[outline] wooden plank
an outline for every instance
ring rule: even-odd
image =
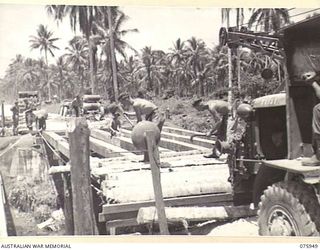
[[[177,140],[177,137],[173,136],[171,138],[173,139],[166,138],[162,136],[162,132],[161,135],[161,139],[159,143],[160,148],[164,148],[175,151],[179,151],[198,150],[203,150],[201,151],[207,150],[212,148],[212,145],[209,144],[209,146],[207,145],[204,147],[199,145],[193,144],[185,138],[185,142]],[[123,129],[122,132],[124,132],[129,138],[131,133],[129,130],[128,130]]]
[[[121,227],[136,226],[140,224],[138,223],[136,218],[131,218],[129,219],[122,219],[107,221],[106,224],[107,229],[114,228]]]
[[[122,149],[121,147],[115,146],[109,143],[103,142],[105,141],[100,140],[90,137],[90,149],[95,152],[105,157],[117,157],[126,155],[124,156],[128,157],[136,157],[136,155],[132,153]]]
[[[111,134],[109,132],[98,129],[91,129],[90,132],[90,136],[97,139],[102,140],[105,142],[112,144],[112,145],[120,147],[121,145],[120,137],[116,136],[111,137]]]
[[[147,142],[148,153],[149,157],[152,176],[155,201],[157,214],[158,216],[160,231],[161,235],[170,235],[169,231],[166,216],[164,203],[163,198],[161,183],[160,168],[160,164],[158,148],[157,148],[155,140],[155,136],[153,132],[151,131],[146,131],[145,134]]]
[[[171,127],[167,126],[164,126],[163,129],[163,131],[170,133],[172,133],[186,136],[190,136],[196,134],[203,134],[200,132],[194,131],[178,128]],[[215,137],[212,137],[207,139],[211,140],[215,141]]]
[[[221,206],[219,207],[166,207],[165,210],[168,220],[173,222],[178,221],[184,220],[191,221],[199,221],[218,220],[235,219],[243,217],[248,217],[257,215],[257,210],[252,210],[247,206],[233,206],[225,207]],[[139,209],[137,218],[137,222],[142,224],[156,222],[159,220],[157,215],[157,211],[155,207],[143,207]]]
[[[183,180],[176,183],[171,183],[167,181],[162,183],[163,192],[163,196],[167,198],[173,197],[199,195],[212,193],[231,192],[232,190],[230,183],[227,182],[227,177],[223,179],[216,178],[214,183],[205,179],[207,178],[203,176],[203,180],[191,181],[187,182]],[[120,185],[122,186],[112,187],[108,186],[102,188],[105,196],[116,201],[120,203],[127,202],[146,201],[154,199],[154,195],[151,184],[147,183],[146,185],[128,186]]]
[[[93,207],[92,198],[90,174],[89,157],[90,157],[89,140],[89,136],[90,132],[85,118],[73,118],[69,124],[69,131],[68,136],[70,140],[70,154],[71,178],[73,207],[74,227],[75,235],[94,235],[98,233],[96,226]]]
[[[224,165],[226,160],[220,159],[209,159],[205,158],[201,155],[193,155],[195,156],[176,157],[166,158],[160,163],[161,169],[166,169],[162,171],[168,171],[167,169],[171,168],[179,168],[201,166],[207,166],[213,168]],[[149,165],[143,162],[123,161],[120,165],[118,161],[109,162],[101,161],[101,168],[92,168],[92,173],[98,176],[104,176],[111,173],[115,173],[129,171],[140,170],[144,169],[145,170],[151,169]]]
[[[284,159],[282,160],[263,160],[262,163],[268,166],[281,169],[290,171],[291,172],[302,174],[306,173],[310,174],[314,173],[312,174],[320,175],[320,167],[314,166],[302,166],[302,162],[298,160],[292,160]]]
[[[209,148],[211,149],[213,146],[215,142],[216,141],[200,138],[194,138],[192,142],[190,140],[190,136],[188,136],[172,133],[162,131],[161,134],[161,138],[164,138],[173,140],[187,143],[204,147]],[[125,136],[129,136],[131,135],[131,131],[126,129],[122,129],[120,130]]]
[[[50,167],[49,171],[49,175],[52,175],[60,173],[65,173],[70,172],[70,166],[68,163],[67,165],[55,166]]]
[[[43,130],[42,135],[48,142],[53,148],[62,153],[65,157],[69,158],[70,153],[69,152],[69,145],[66,139],[65,139],[61,136],[53,132],[45,131],[44,132]]]
[[[180,152],[170,151],[160,152],[160,158],[162,159],[172,157],[181,157],[185,156],[198,155],[200,159],[201,158],[203,157],[202,155],[212,151],[211,149],[206,149],[205,151],[197,150],[193,150]],[[118,163],[125,161],[130,162],[128,161],[133,161],[134,163],[134,159],[128,159],[128,157],[122,156],[124,157],[106,158],[102,159],[93,157],[94,162],[95,161],[99,161],[103,163],[117,162]],[[135,159],[141,160],[141,157],[139,157]],[[210,159],[213,160],[215,159]]]
[[[107,132],[99,129],[91,129],[91,136],[96,139],[98,139],[111,144],[119,147],[123,150],[131,151],[133,152],[134,150],[136,154],[142,155],[143,153],[142,151],[140,152],[137,151],[130,138],[122,136],[115,136],[111,137],[110,133]],[[161,147],[158,149],[162,152],[168,152],[169,150],[165,148]]]
[[[220,193],[215,194],[208,194],[192,196],[180,197],[168,198],[164,198],[165,207],[185,206],[189,206],[198,205],[198,206],[217,203],[226,202],[231,202],[233,198],[231,193]],[[107,204],[103,205],[102,212],[101,214],[105,215],[124,212],[138,211],[140,207],[145,207],[154,206],[155,202],[154,200],[150,201],[136,202],[129,203],[111,204]]]

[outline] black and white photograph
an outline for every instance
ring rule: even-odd
[[[128,236],[132,237],[159,236],[172,236],[243,237],[262,238],[266,236],[309,237],[310,242],[320,236],[320,8],[225,8],[205,6],[125,5],[93,5],[0,4],[0,237],[23,236]],[[61,245],[55,248],[69,248]]]

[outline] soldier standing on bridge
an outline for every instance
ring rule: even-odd
[[[80,115],[80,113],[82,105],[81,99],[79,93],[72,102],[71,105],[71,109],[74,110],[76,117],[79,117]]]
[[[121,93],[118,98],[119,102],[123,105],[125,109],[129,109],[132,105],[134,111],[133,113],[125,112],[124,114],[129,116],[134,115],[137,117],[137,122],[143,121],[142,120],[143,115],[146,121],[151,121],[155,123],[156,123],[161,133],[161,131],[165,121],[165,119],[161,113],[160,113],[158,108],[156,105],[149,101],[141,98],[136,98],[134,99],[130,97],[127,93]]]
[[[227,127],[228,117],[230,109],[228,102],[227,102],[223,100],[209,100],[208,102],[204,102],[202,99],[198,99],[191,105],[199,111],[201,111],[208,110],[212,116],[214,121],[214,123],[213,128],[205,135],[207,136],[216,135],[217,140],[222,141],[226,141],[227,133]],[[219,158],[219,156],[216,151],[216,147],[214,147],[212,153],[203,157],[207,158]]]
[[[19,122],[19,110],[18,101],[15,101],[15,103],[13,107],[11,107],[12,114],[13,124],[13,135],[17,135],[18,132],[17,129]]]

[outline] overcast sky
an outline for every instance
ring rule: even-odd
[[[193,36],[203,39],[210,48],[218,43],[218,33],[221,26],[221,19],[220,8],[168,7],[141,7],[127,6],[121,8],[130,18],[124,25],[124,29],[137,28],[139,33],[130,34],[124,38],[131,46],[140,51],[144,46],[150,46],[154,49],[160,49],[166,51],[173,45],[174,41],[178,39],[187,40]],[[64,53],[64,49],[75,34],[71,31],[68,18],[58,26],[56,22],[46,14],[44,6],[38,5],[10,5],[0,4],[0,77],[3,77],[8,66],[18,53],[25,57],[40,58],[40,54],[39,50],[30,50],[30,45],[29,41],[31,35],[36,35],[36,31],[39,24],[47,26],[49,30],[54,31],[54,37],[61,38],[54,44],[61,49],[55,52],[56,57]],[[49,57],[49,62],[53,63],[55,59]],[[289,14],[293,14],[298,10],[294,10]],[[235,25],[234,20],[230,25]],[[300,12],[305,10],[299,9]]]

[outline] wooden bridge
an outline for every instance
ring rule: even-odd
[[[92,178],[100,184],[93,186],[93,193],[97,193],[96,200],[100,194],[107,198],[99,208],[95,208],[96,219],[114,234],[117,227],[132,226],[143,223],[143,219],[138,221],[139,212],[142,208],[155,206],[155,198],[152,186],[150,164],[142,162],[143,152],[136,150],[131,141],[131,132],[130,128],[123,128],[120,136],[112,137],[109,132],[98,129],[91,129],[89,138],[90,156],[90,173]],[[202,156],[211,152],[214,139],[195,138],[191,143],[189,138],[196,132],[172,127],[164,127],[158,147],[159,152],[161,179],[161,184],[163,192],[163,200],[166,207],[190,207],[194,206],[211,207],[232,204],[231,184],[227,181],[229,173],[225,158],[219,159],[207,159]],[[64,197],[64,203],[65,215],[71,214],[74,209],[70,195],[71,186],[69,173],[70,169],[69,161],[71,155],[76,153],[70,151],[68,133],[59,131],[44,131],[42,136],[47,148],[49,162],[51,167],[49,172],[53,175],[59,195]],[[67,230],[73,230],[72,225],[67,226]],[[67,224],[73,218],[66,218]],[[209,219],[204,215],[203,220]],[[239,216],[244,215],[240,212]]]

